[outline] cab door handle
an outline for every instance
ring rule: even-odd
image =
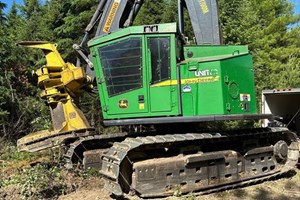
[[[144,103],[145,101],[144,95],[139,95],[138,98],[138,102],[140,103]]]

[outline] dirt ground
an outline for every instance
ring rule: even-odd
[[[259,184],[238,189],[230,190],[212,194],[206,195],[202,195],[197,197],[193,194],[189,194],[185,196],[179,197],[173,197],[165,198],[165,200],[190,200],[194,199],[209,200],[242,200],[240,199],[247,200],[300,200],[300,170],[297,170],[297,174],[293,176],[289,176],[283,177],[277,180],[270,181]],[[81,186],[75,191],[69,194],[61,196],[57,199],[62,200],[101,200],[112,199],[107,191],[103,190],[103,180],[100,178],[91,178],[93,179],[83,181]],[[140,198],[134,197],[128,197],[128,199],[137,200]]]
[[[58,199],[59,200],[101,200],[112,199],[107,191],[103,189],[104,183],[105,182],[101,179],[103,178],[87,178],[89,179],[84,179],[77,190],[69,194],[60,196]]]
[[[296,173],[287,175],[278,179],[242,188],[236,189],[205,195],[197,196],[193,193],[179,197],[168,197],[163,200],[192,200],[196,199],[203,200],[274,200],[300,200],[300,170],[296,168]],[[59,173],[60,181],[59,183],[63,183],[65,187],[64,191],[59,193],[64,195],[57,196],[56,194],[44,199],[55,200],[105,200],[113,199],[107,191],[103,188],[104,182],[102,178],[98,176],[83,176],[81,172],[71,172],[67,171],[62,168],[54,173]],[[15,200],[24,199],[21,194],[20,185],[16,184],[0,188],[0,200]],[[8,170],[2,170],[0,174],[0,178],[5,176],[9,177],[13,174],[19,172],[20,174],[20,170],[29,163],[19,162],[18,165],[8,168]],[[47,182],[47,187],[53,188],[51,190],[55,192],[55,188],[57,185],[57,179],[55,183]],[[33,195],[32,198],[24,198],[30,200],[39,200],[40,198]],[[47,163],[48,161],[44,159],[38,159],[38,163]],[[140,198],[131,196],[126,199],[133,200],[139,200]],[[39,174],[36,176],[41,176],[44,174]],[[37,159],[33,162],[36,163]],[[54,180],[58,177],[52,179]]]

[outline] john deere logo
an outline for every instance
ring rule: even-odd
[[[127,108],[128,108],[128,100],[120,100],[119,103],[119,108],[124,108],[122,109]]]

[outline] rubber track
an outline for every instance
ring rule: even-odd
[[[122,163],[127,157],[128,153],[134,149],[140,147],[144,145],[159,144],[169,143],[176,142],[185,142],[198,140],[221,139],[229,139],[233,137],[244,137],[246,136],[257,137],[270,134],[287,133],[289,134],[289,139],[292,143],[289,148],[289,159],[285,165],[280,172],[275,172],[269,175],[240,182],[205,190],[198,193],[201,194],[219,191],[247,185],[258,182],[267,180],[274,177],[281,175],[291,170],[295,165],[297,161],[298,157],[299,151],[297,143],[297,138],[295,134],[290,132],[285,128],[266,128],[264,129],[255,129],[243,130],[243,132],[235,131],[230,133],[226,133],[222,135],[219,133],[211,134],[213,133],[194,133],[180,134],[166,135],[152,136],[132,138],[127,138],[122,142],[115,142],[114,144],[107,153],[103,155],[102,160],[102,167],[100,172],[104,175],[106,179],[105,188],[117,196],[124,196],[121,186],[118,182],[121,174],[122,176],[120,167]]]

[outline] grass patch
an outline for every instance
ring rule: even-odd
[[[46,165],[37,164],[34,167],[24,168],[15,173],[8,177],[4,178],[0,178],[0,188],[6,187],[12,185],[17,185],[20,191],[20,195],[22,199],[29,199],[27,198],[35,199],[39,199],[50,198],[58,195],[63,194],[67,187],[67,185],[64,181],[64,178],[61,173],[61,169],[57,167],[50,167]]]
[[[33,154],[28,152],[19,152],[16,146],[8,146],[4,148],[0,151],[0,159],[4,161],[18,161],[32,159],[37,158],[37,154]]]

